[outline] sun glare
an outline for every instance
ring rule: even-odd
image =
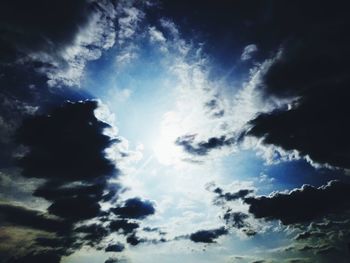
[[[182,135],[181,130],[180,122],[175,112],[167,112],[164,116],[163,121],[160,126],[160,131],[154,144],[153,151],[155,156],[160,163],[166,165],[175,165],[180,164],[184,156],[184,154],[182,150],[179,146],[175,144],[177,138]]]

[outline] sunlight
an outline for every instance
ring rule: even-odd
[[[182,135],[181,131],[180,122],[178,117],[175,112],[167,112],[164,116],[164,121],[161,123],[160,132],[157,139],[155,141],[153,149],[155,156],[160,163],[166,165],[177,165],[181,163],[181,160],[184,156],[184,154],[180,147],[175,144],[177,138]]]

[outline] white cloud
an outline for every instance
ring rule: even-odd
[[[118,20],[118,25],[119,29],[118,34],[118,41],[119,45],[123,45],[127,40],[133,37],[136,32],[138,28],[139,23],[142,19],[144,17],[144,13],[140,10],[132,6],[133,1],[121,1],[118,5],[117,7],[119,19]]]
[[[149,31],[150,39],[152,42],[158,42],[162,43],[166,42],[166,40],[162,32],[157,30],[155,27],[149,27]]]
[[[145,15],[143,11],[139,9],[134,6],[135,1],[128,1],[124,0],[119,2],[117,6],[118,24],[118,31],[117,38],[118,48],[118,52],[116,56],[116,67],[120,68],[128,64],[137,58],[138,58],[138,50],[139,52],[138,42],[134,40],[139,38],[141,34],[137,34],[139,30],[142,21]]]
[[[249,44],[251,45],[247,45],[244,49],[241,55],[241,60],[244,61],[249,60],[253,57],[254,53],[256,53],[258,51],[258,47],[254,44]]]

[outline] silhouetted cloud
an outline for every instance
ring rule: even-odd
[[[18,142],[23,144],[29,148],[29,152],[20,160],[20,164],[23,169],[23,175],[29,177],[52,178],[60,182],[71,182],[75,181],[96,179],[105,176],[113,175],[116,171],[114,164],[105,157],[104,150],[116,141],[103,133],[104,129],[109,127],[109,125],[97,119],[94,112],[99,104],[95,101],[86,101],[75,103],[67,103],[61,107],[54,109],[48,116],[36,116],[25,120],[23,124],[18,131],[17,136]]]
[[[89,18],[93,11],[91,2],[84,0],[72,1],[53,1],[49,3],[41,0],[30,1],[32,2],[12,1],[3,1],[0,6],[0,21],[2,34],[1,39],[1,51],[8,57],[18,55],[19,51],[23,53],[28,51],[37,52],[45,50],[52,50],[56,49],[60,50],[68,44],[72,43],[80,28],[85,26]],[[65,20],[62,22],[62,13],[65,13]]]
[[[42,230],[50,232],[62,233],[70,231],[71,227],[70,223],[66,222],[66,221],[50,217],[44,213],[39,211],[28,209],[23,207],[3,203],[5,204],[0,204],[0,209],[1,221],[9,224],[27,227],[35,229]]]
[[[313,162],[344,168],[350,168],[350,139],[348,135],[350,131],[350,127],[345,121],[350,112],[348,101],[350,94],[348,87],[350,83],[349,75],[350,69],[348,61],[350,56],[348,47],[350,41],[346,36],[350,22],[342,9],[345,2],[341,1],[335,6],[331,7],[332,11],[328,11],[329,5],[322,4],[316,8],[311,9],[309,5],[303,7],[312,13],[323,14],[308,24],[298,25],[296,33],[282,43],[280,52],[263,75],[261,84],[259,88],[267,100],[273,98],[280,100],[294,98],[295,102],[288,108],[260,115],[250,122],[250,129],[247,134],[262,138],[264,143],[279,146],[286,150],[296,150],[303,156],[308,156]]]
[[[217,137],[212,137],[210,138],[206,141],[199,142],[195,142],[195,139],[196,135],[186,135],[180,137],[176,139],[175,144],[182,147],[186,152],[193,155],[202,156],[208,155],[209,152],[214,149],[219,149],[225,146],[229,146],[233,144],[236,140],[233,138],[226,138],[225,136]]]
[[[125,248],[125,247],[122,243],[119,243],[115,244],[111,244],[107,247],[106,247],[105,251],[108,252],[122,252]]]
[[[105,157],[104,150],[117,141],[102,133],[109,125],[95,118],[94,111],[99,106],[95,100],[75,103],[67,103],[61,107],[54,109],[48,116],[34,116],[24,121],[17,134],[18,141],[29,148],[28,153],[18,161],[23,169],[22,174],[28,177],[40,177],[49,180],[33,193],[54,202],[47,210],[55,215],[72,220],[79,220],[92,218],[100,215],[100,206],[98,202],[103,200],[106,187],[106,180],[111,176],[117,174],[117,170],[114,164]],[[81,182],[81,186],[68,186],[73,182]]]
[[[327,235],[323,232],[315,231],[304,231],[306,232],[299,233],[295,238],[295,240],[303,240],[308,239],[313,237],[318,238],[324,237]]]
[[[96,217],[100,214],[100,210],[101,206],[93,198],[85,197],[74,197],[72,198],[62,198],[55,201],[48,209],[50,213],[58,216],[72,220],[79,220],[88,219]]]
[[[155,213],[155,209],[153,205],[150,201],[146,200],[144,201],[139,198],[132,198],[127,200],[126,200],[123,206],[114,208],[113,207],[112,212],[119,216],[123,218],[142,219],[146,217]]]
[[[226,192],[221,188],[220,187],[216,187],[213,191],[217,196],[215,197],[214,202],[217,205],[223,204],[225,202],[235,201],[241,199],[254,192],[253,190],[249,189],[242,189],[234,193]]]
[[[109,229],[100,224],[96,224],[84,225],[80,226],[74,229],[74,232],[78,233],[83,236],[82,240],[83,239],[87,245],[94,247],[94,246],[99,245],[104,238],[110,234]]]
[[[128,220],[124,219],[117,219],[119,220],[114,220],[110,222],[109,227],[110,230],[113,231],[120,231],[125,234],[129,234],[133,232],[138,228],[139,228],[139,224],[134,222],[129,222]]]
[[[269,220],[276,219],[280,220],[285,225],[296,223],[308,222],[330,214],[345,211],[350,209],[350,185],[339,181],[330,181],[327,185],[317,188],[309,185],[305,185],[299,189],[295,189],[289,192],[283,193],[276,192],[269,196],[251,197],[245,198],[245,202],[250,205],[249,210],[256,218],[264,218]]]
[[[127,243],[128,243],[133,246],[136,246],[141,243],[146,242],[146,240],[135,235],[137,234],[133,233],[129,235],[129,237],[128,235],[126,239]]]
[[[222,228],[207,230],[201,230],[191,234],[190,236],[190,240],[197,243],[213,243],[217,242],[215,240],[221,236],[224,235],[228,234],[228,232],[224,227],[220,227]]]
[[[58,254],[54,252],[41,252],[37,253],[31,253],[22,257],[14,257],[8,260],[7,263],[49,263],[47,262],[54,263],[60,263],[61,259],[61,255]]]

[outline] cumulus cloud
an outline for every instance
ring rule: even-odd
[[[138,198],[127,199],[121,206],[116,205],[111,211],[102,207],[112,200],[116,199],[121,188],[120,184],[108,181],[112,178],[117,178],[119,171],[116,164],[107,158],[106,149],[115,143],[120,143],[119,137],[110,137],[105,131],[110,125],[96,117],[96,110],[99,106],[98,101],[90,101],[68,102],[54,109],[46,115],[34,115],[25,120],[22,125],[17,131],[17,142],[25,144],[26,150],[18,161],[24,176],[28,178],[39,177],[42,181],[32,193],[37,197],[45,198],[49,204],[47,208],[40,212],[6,204],[2,205],[1,216],[9,226],[24,227],[47,233],[46,236],[37,236],[32,247],[24,254],[15,256],[13,260],[26,260],[30,258],[41,260],[47,256],[42,250],[48,251],[59,258],[64,255],[69,255],[83,246],[100,247],[104,245],[104,239],[112,233],[116,234],[127,235],[126,241],[133,244],[143,242],[143,239],[138,239],[135,233],[140,224],[133,222],[128,222],[128,218],[141,220],[155,213],[155,209],[150,201],[144,201]],[[116,249],[115,247],[107,246],[107,250]]]
[[[217,238],[218,238],[221,236],[228,234],[228,232],[224,227],[220,227],[222,228],[207,230],[201,230],[191,234],[190,236],[190,240],[197,243],[215,243]]]
[[[124,205],[116,208],[112,208],[112,212],[119,216],[123,218],[140,219],[142,219],[146,217],[155,213],[155,209],[153,204],[149,201],[144,201],[139,198],[133,198],[125,201]]]
[[[120,232],[124,234],[130,234],[134,232],[138,227],[139,229],[139,224],[135,222],[131,222],[125,219],[119,219],[115,220],[111,220],[110,225],[109,223],[109,228],[111,231]]]
[[[103,130],[109,126],[95,117],[94,112],[98,105],[96,101],[85,101],[87,102],[68,103],[63,106],[56,109],[47,116],[36,116],[26,120],[17,132],[17,141],[29,147],[29,152],[20,160],[20,164],[23,169],[23,175],[30,177],[53,178],[66,182],[72,182],[81,180],[86,181],[103,176],[110,176],[116,172],[116,168],[104,155],[104,150],[116,141],[103,134]]]
[[[344,168],[349,168],[349,125],[344,124],[349,111],[348,103],[349,93],[347,87],[349,83],[348,75],[349,69],[348,63],[349,51],[347,47],[348,39],[343,38],[350,21],[344,16],[341,5],[333,8],[333,12],[327,12],[324,19],[305,24],[298,24],[292,25],[298,33],[281,44],[281,52],[262,77],[261,89],[265,98],[269,99],[273,97],[282,100],[288,98],[296,98],[295,103],[286,108],[259,115],[250,122],[250,129],[247,134],[261,138],[265,144],[278,146],[288,151],[295,150],[299,152],[301,156],[306,157],[310,162]],[[322,5],[316,10],[312,10],[311,14],[322,12],[329,7]],[[334,27],[334,15],[339,24]],[[306,6],[306,10],[311,10],[311,6]],[[317,29],[323,28],[322,33]]]
[[[249,205],[249,212],[253,214],[256,218],[264,218],[268,220],[276,219],[281,221],[285,225],[308,222],[335,213],[343,212],[349,210],[349,184],[338,181],[332,181],[325,185],[317,188],[309,185],[305,185],[301,188],[293,190],[289,192],[275,192],[268,196],[252,197],[245,198],[245,202]]]

